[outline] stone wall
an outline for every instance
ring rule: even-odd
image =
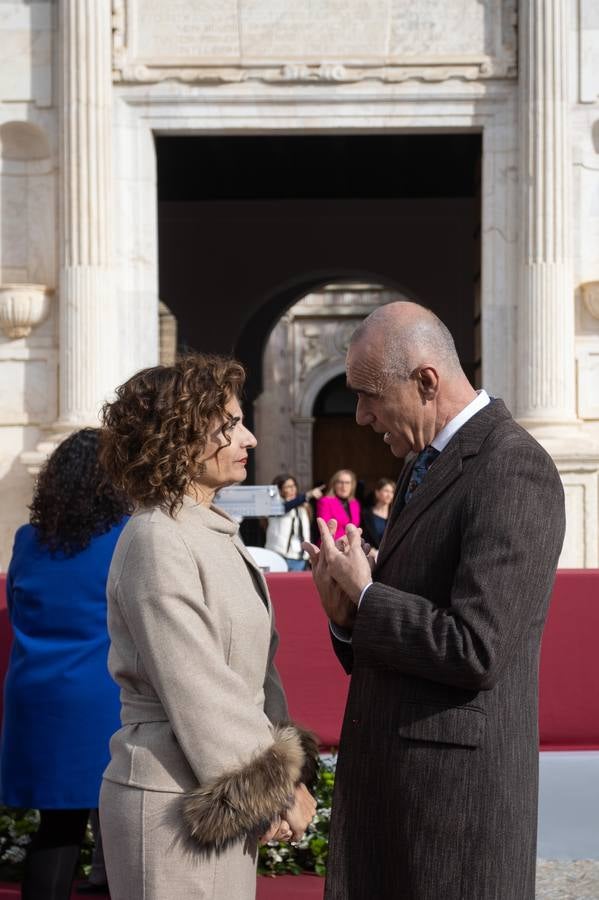
[[[562,563],[574,566],[599,566],[599,320],[596,297],[599,280],[599,15],[595,0],[450,0],[443,4],[429,0],[218,0],[173,0],[167,7],[157,0],[3,0],[0,9],[0,273],[0,401],[0,566],[6,566],[14,526],[25,520],[33,470],[66,431],[92,421],[110,389],[132,371],[158,359],[158,304],[155,133],[320,131],[475,130],[483,134],[480,301],[481,381],[514,401],[515,412],[555,457],[567,489],[568,534]],[[520,72],[515,71],[519,38]]]
[[[7,566],[14,530],[27,519],[27,505],[31,499],[32,477],[20,460],[23,452],[35,450],[43,431],[58,415],[57,377],[58,331],[57,308],[57,240],[58,206],[57,158],[58,124],[54,55],[56,48],[56,5],[49,2],[3,2],[0,6],[0,44],[2,48],[0,67],[0,356],[0,570]]]

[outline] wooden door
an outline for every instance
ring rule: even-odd
[[[388,445],[384,443],[382,435],[376,433],[368,426],[358,426],[353,416],[317,416],[314,426],[313,435],[313,466],[314,484],[326,483],[336,470],[346,468],[353,470],[362,482],[366,493],[372,490],[377,480],[382,477],[388,477],[396,480],[401,469],[402,462],[393,456]]]

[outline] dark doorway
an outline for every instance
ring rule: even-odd
[[[347,280],[386,284],[433,308],[452,330],[463,364],[469,375],[475,369],[474,312],[474,282],[481,261],[474,234],[479,220],[476,173],[481,151],[480,134],[419,134],[319,135],[157,137],[159,212],[160,297],[177,317],[181,345],[197,349],[237,353],[248,367],[248,400],[253,400],[261,391],[263,347],[270,331],[285,310],[307,292],[329,282]]]
[[[315,418],[313,433],[313,460],[314,484],[327,483],[336,470],[343,468],[350,469],[356,473],[362,493],[361,500],[372,491],[377,480],[382,477],[397,479],[402,461],[395,458],[380,434],[376,434],[370,427],[360,427],[355,420],[356,397],[347,389],[344,375],[339,375],[322,388],[315,402],[313,414]]]

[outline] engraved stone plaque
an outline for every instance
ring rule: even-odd
[[[269,82],[314,82],[323,84],[372,78],[399,81],[414,76],[437,81],[452,77],[514,77],[516,52],[515,29],[515,0],[300,0],[171,0],[113,0],[114,78],[126,81],[160,81],[166,78],[217,83],[262,80]]]
[[[387,52],[391,4],[391,0],[292,0],[243,0],[241,6],[242,52],[245,61],[265,60],[282,63],[293,60],[309,61],[334,60],[383,60]]]
[[[134,0],[129,6],[133,15],[130,21],[133,53],[138,62],[163,65],[216,62],[239,62],[240,44],[237,0],[171,0],[167,3],[162,0]]]
[[[437,0],[392,0],[392,15],[389,54],[392,59],[403,59],[411,57],[423,58],[464,59],[483,56],[492,52],[490,37],[486,34],[491,31],[494,16],[491,7],[497,0],[454,0],[450,3],[444,3]]]

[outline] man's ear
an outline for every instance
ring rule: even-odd
[[[418,390],[423,400],[430,401],[436,397],[439,389],[439,376],[436,370],[430,366],[418,368],[417,376]]]

